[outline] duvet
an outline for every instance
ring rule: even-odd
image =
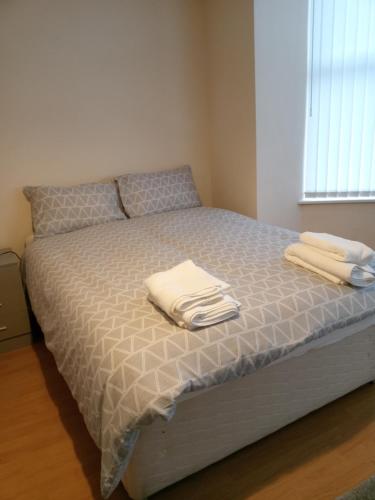
[[[297,233],[264,224],[229,211],[199,207],[99,225],[60,235],[37,239],[28,246],[25,255],[26,281],[33,309],[44,333],[47,346],[53,353],[59,370],[65,378],[85,420],[88,430],[102,453],[101,472],[102,495],[106,499],[121,480],[142,427],[149,424],[158,417],[169,419],[174,415],[177,398],[184,393],[198,390],[249,374],[288,354],[297,347],[365,318],[375,319],[375,287],[360,289],[335,285],[312,273],[285,261],[282,256],[286,246],[298,239]],[[147,300],[143,280],[154,272],[165,270],[189,258],[213,275],[231,284],[230,294],[242,304],[239,317],[217,325],[192,332],[180,328]]]

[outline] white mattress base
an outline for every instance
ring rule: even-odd
[[[143,428],[123,482],[132,499],[141,499],[219,460],[245,446],[252,443],[284,426],[366,383],[375,379],[375,326],[354,334],[358,326],[338,331],[343,340],[333,340],[334,332],[329,340],[336,343],[322,347],[328,340],[322,340],[321,345],[314,343],[314,349],[298,356],[298,349],[289,359],[269,366],[251,375],[205,391],[199,391],[195,397],[179,400],[175,417],[169,423],[160,419]],[[366,323],[360,322],[363,329]]]
[[[369,316],[369,317],[361,321],[340,329],[337,329],[331,333],[309,343],[301,345],[289,353],[285,356],[274,361],[269,364],[268,367],[288,361],[290,359],[303,355],[312,350],[320,349],[329,345],[331,345],[359,332],[363,331],[370,327],[375,327],[375,320],[374,316]],[[178,402],[204,394],[206,392],[217,389],[216,385],[200,391],[195,391],[184,394],[178,399]]]

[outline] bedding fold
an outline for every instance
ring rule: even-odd
[[[284,255],[287,260],[316,273],[322,276],[336,284],[342,284],[349,283],[358,287],[364,287],[369,286],[375,283],[375,270],[366,264],[362,266],[333,259],[317,251],[314,247],[301,243],[296,243],[289,246],[285,251]]]
[[[198,266],[189,259],[166,271],[156,273],[147,278],[144,283],[148,291],[148,298],[176,322],[181,327],[191,329],[214,324],[228,319],[238,313],[240,303],[222,292],[230,287],[227,283],[214,277]]]

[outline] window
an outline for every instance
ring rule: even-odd
[[[375,4],[375,0],[310,0],[309,11],[309,59],[308,84],[306,114],[306,128],[304,174],[304,200],[335,199],[361,199],[375,198]]]

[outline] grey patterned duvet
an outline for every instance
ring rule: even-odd
[[[25,256],[26,280],[33,309],[44,332],[47,345],[54,355],[59,370],[63,375],[77,401],[91,435],[102,452],[102,495],[108,497],[121,479],[142,426],[149,424],[157,417],[172,418],[179,395],[225,382],[251,373],[286,355],[298,347],[365,318],[375,318],[375,287],[359,289],[331,284],[322,278],[285,261],[282,256],[286,246],[299,238],[296,233],[261,223],[229,211],[199,207],[99,225],[64,234],[38,239],[28,246]],[[147,300],[143,280],[154,272],[165,270],[189,258],[213,275],[231,284],[230,294],[242,303],[239,317],[217,325],[191,332],[178,327]]]

